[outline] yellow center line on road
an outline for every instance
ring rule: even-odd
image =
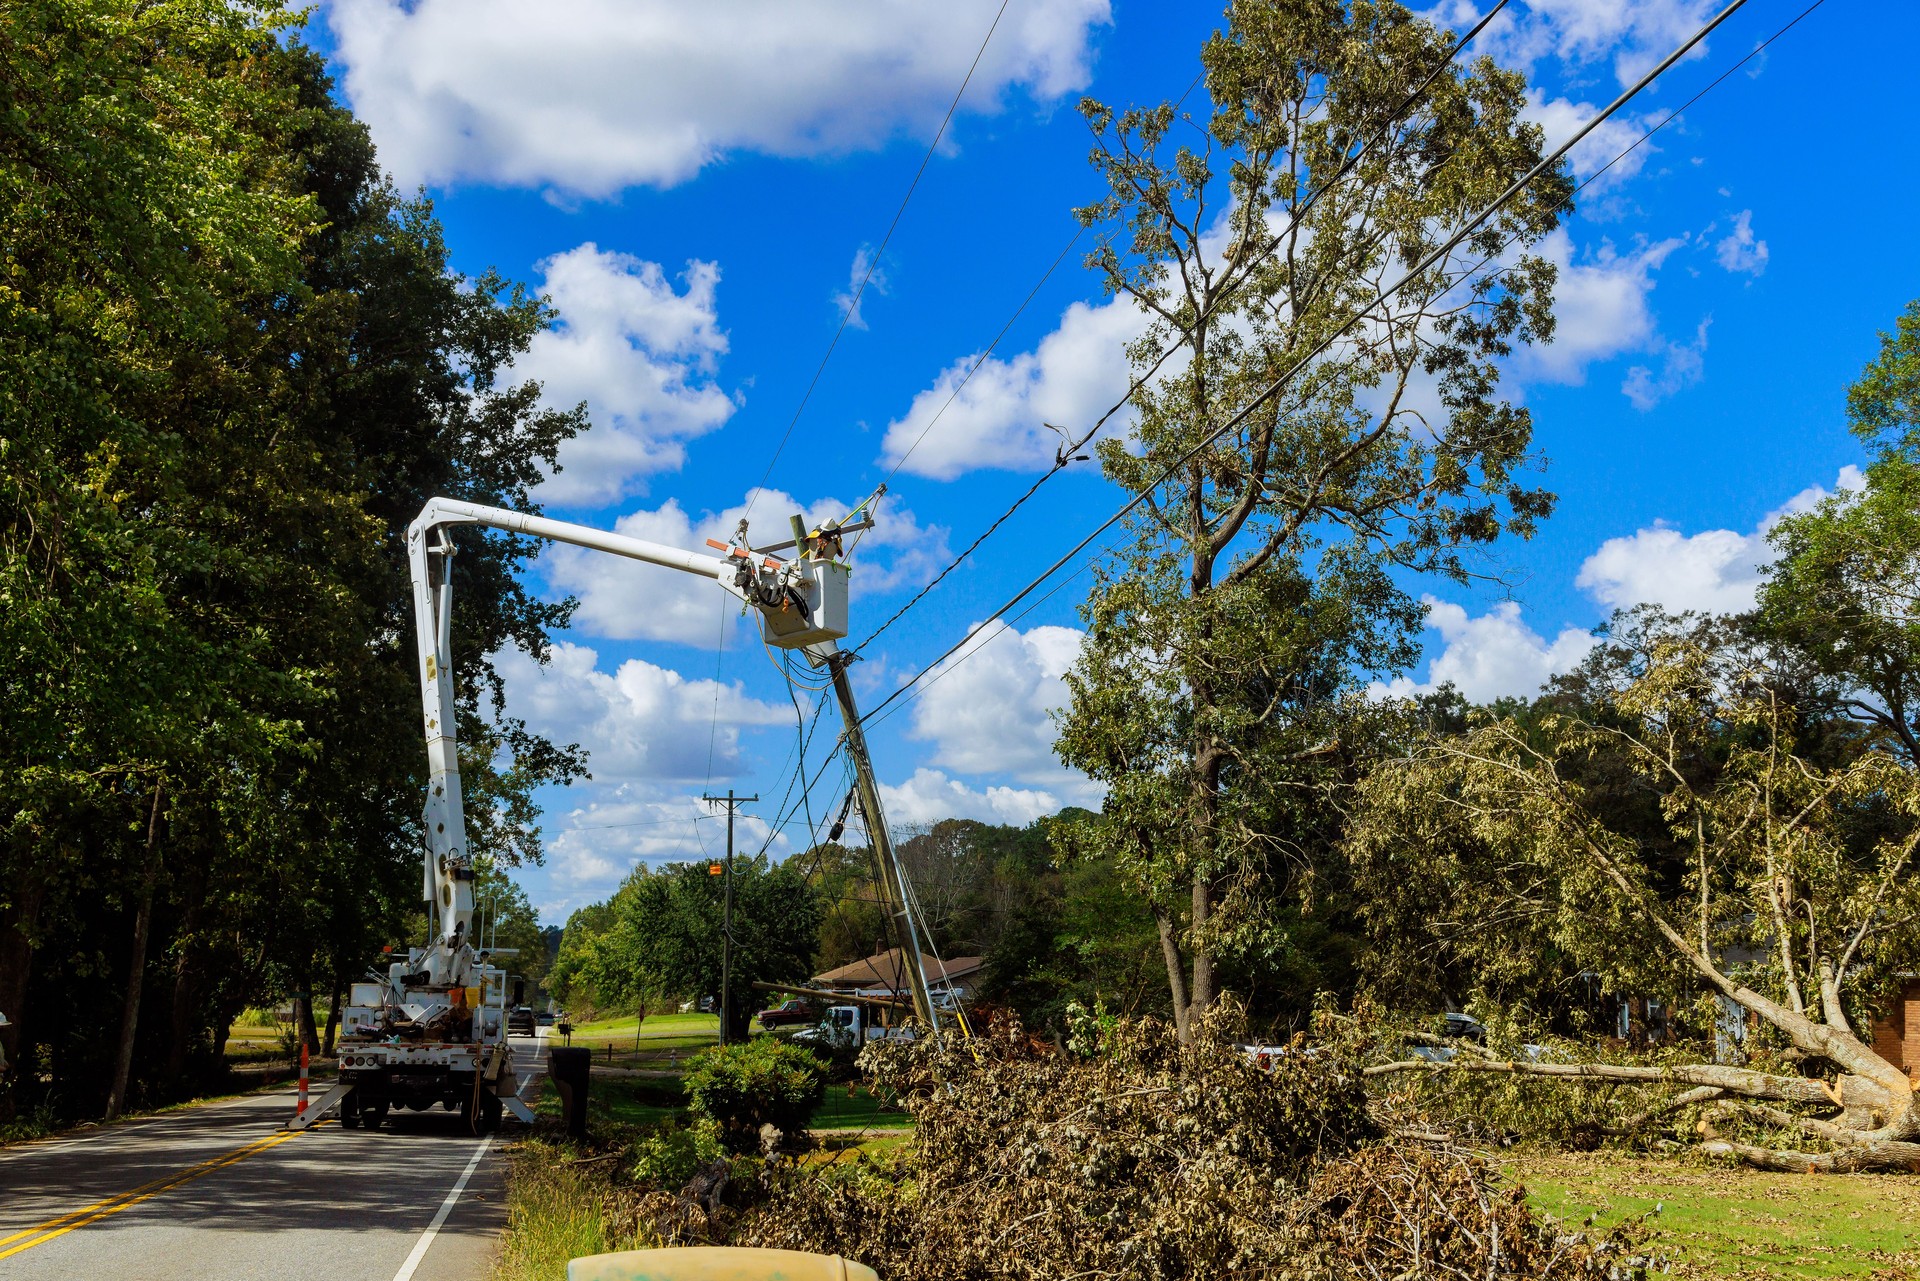
[[[184,1170],[177,1170],[47,1221],[32,1228],[16,1232],[0,1238],[0,1247],[57,1226],[69,1220],[103,1208],[124,1198],[136,1195],[194,1174],[255,1147],[272,1141],[277,1135],[268,1135],[231,1152],[214,1157]]]
[[[292,1131],[254,1141],[230,1152],[136,1187],[0,1239],[0,1256],[4,1259],[55,1239],[78,1228],[121,1212],[152,1197],[297,1137],[303,1131]],[[330,1123],[327,1119],[309,1128],[318,1129]]]

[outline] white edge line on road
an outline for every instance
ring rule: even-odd
[[[410,1281],[469,1181],[491,1142],[490,1136],[480,1141],[466,1167],[439,1207],[434,1217],[395,1276],[393,1281]]]

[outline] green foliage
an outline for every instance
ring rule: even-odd
[[[1551,700],[1530,717],[1475,717],[1463,733],[1435,735],[1404,759],[1382,763],[1365,782],[1349,842],[1358,881],[1385,896],[1429,879],[1454,891],[1453,907],[1428,930],[1429,964],[1507,977],[1545,964],[1597,974],[1609,991],[1658,995],[1683,1004],[1704,986],[1732,994],[1735,980],[1780,1006],[1782,1015],[1749,1006],[1783,1033],[1794,1019],[1863,1028],[1891,978],[1920,962],[1920,940],[1908,925],[1920,910],[1920,885],[1909,873],[1920,838],[1920,788],[1911,769],[1877,749],[1835,754],[1817,733],[1803,740],[1791,689],[1765,655],[1722,628],[1644,611],[1629,618],[1562,689],[1582,695]]]
[[[668,1239],[690,1241],[718,1226],[730,1243],[839,1253],[895,1274],[944,1281],[990,1276],[1030,1280],[1095,1275],[1148,1278],[1445,1276],[1567,1278],[1601,1273],[1607,1246],[1562,1233],[1534,1216],[1471,1158],[1379,1141],[1352,1060],[1334,1052],[1287,1054],[1265,1072],[1231,1042],[1239,1030],[1216,1018],[1203,1021],[1185,1047],[1163,1023],[1114,1022],[1094,1055],[1036,1054],[1019,1026],[1007,1021],[969,1045],[924,1041],[867,1052],[874,1077],[901,1091],[917,1123],[911,1146],[898,1157],[823,1177],[801,1169],[776,1180],[771,1199],[742,1217],[675,1228]]]
[[[514,1146],[508,1186],[507,1221],[494,1276],[500,1281],[548,1281],[564,1275],[567,1263],[575,1258],[654,1245],[651,1236],[638,1233],[607,1205],[604,1163],[578,1162],[569,1147],[536,1137]]]
[[[9,727],[0,757],[0,1005],[14,1020],[5,1049],[22,1063],[9,1104],[28,1105],[49,1074],[62,1108],[92,1112],[103,1096],[123,1018],[139,1015],[133,1096],[150,1100],[185,1090],[218,1064],[225,1025],[246,1006],[350,982],[408,927],[419,889],[418,797],[424,771],[401,531],[432,492],[519,506],[581,416],[539,410],[536,389],[498,378],[550,318],[541,303],[497,277],[452,274],[430,205],[398,196],[382,177],[364,128],[334,101],[322,58],[293,39],[294,20],[273,3],[29,0],[0,9],[0,53],[10,74],[0,153],[0,651]],[[529,545],[487,536],[463,541],[456,630],[472,843],[504,866],[538,856],[530,791],[579,772],[578,753],[541,741],[502,713],[487,656],[510,644],[537,654],[568,609],[533,601],[512,576]],[[144,956],[128,946],[140,914],[151,923]],[[131,1011],[132,975],[146,973],[142,1004]]]
[[[1141,379],[1134,430],[1097,446],[1104,475],[1150,499],[1128,519],[1126,544],[1096,574],[1058,751],[1108,787],[1105,807],[1081,841],[1122,867],[1167,938],[1169,991],[1178,1025],[1213,1001],[1223,961],[1270,981],[1298,980],[1325,901],[1326,792],[1341,763],[1334,723],[1364,674],[1410,665],[1421,611],[1393,575],[1409,570],[1465,579],[1471,551],[1505,534],[1528,536],[1553,498],[1526,485],[1532,419],[1501,393],[1501,364],[1515,346],[1551,337],[1553,266],[1528,251],[1558,224],[1571,188],[1563,173],[1545,177],[1478,230],[1459,260],[1436,266],[1376,308],[1371,293],[1472,216],[1543,154],[1540,129],[1525,118],[1525,79],[1483,58],[1464,70],[1445,63],[1450,35],[1394,3],[1263,0],[1231,6],[1226,27],[1201,51],[1212,112],[1180,120],[1173,105],[1119,112],[1089,100],[1082,108],[1097,138],[1092,160],[1111,192],[1078,215],[1110,233],[1090,259],[1110,293],[1131,297],[1151,321],[1129,355]],[[1409,118],[1391,113],[1417,83],[1427,106]],[[1436,405],[1415,410],[1410,389],[1432,379]],[[1153,375],[1160,352],[1178,342],[1186,354]],[[1359,140],[1386,134],[1353,164]],[[1369,324],[1343,332],[1361,309]]]
[[[634,1180],[667,1191],[677,1191],[685,1186],[700,1169],[726,1157],[717,1128],[712,1121],[697,1120],[685,1125],[669,1123],[658,1127],[634,1146],[631,1173]]]
[[[665,997],[719,995],[722,986],[726,877],[710,875],[708,863],[667,865],[656,872],[638,866],[606,905],[581,910],[569,921],[554,979],[576,1005],[584,995],[597,1011],[632,1010]],[[808,977],[822,915],[820,903],[793,860],[775,865],[764,857],[735,857],[730,1006],[734,1039],[745,1039],[753,1013],[766,1004],[754,981],[792,983]]]
[[[732,1152],[753,1152],[760,1148],[760,1127],[771,1124],[791,1143],[803,1138],[809,1118],[825,1097],[825,1066],[812,1054],[775,1037],[762,1036],[741,1044],[717,1046],[692,1059],[684,1082],[691,1111],[718,1127],[719,1140]]]

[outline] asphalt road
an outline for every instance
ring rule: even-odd
[[[293,1111],[293,1092],[260,1094],[187,1109],[67,1138],[0,1150],[0,1278],[233,1281],[283,1275],[323,1277],[339,1281],[484,1281],[505,1219],[502,1136],[477,1140],[452,1112],[396,1112],[379,1131],[344,1130],[330,1120],[299,1134],[279,1129]],[[544,1042],[514,1037],[516,1068],[529,1099],[544,1065]],[[516,1124],[509,1117],[502,1135],[510,1138]]]

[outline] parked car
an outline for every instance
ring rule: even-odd
[[[1487,1036],[1485,1027],[1478,1019],[1464,1013],[1450,1012],[1443,1016],[1439,1037],[1457,1044],[1443,1045],[1420,1043],[1406,1045],[1405,1052],[1408,1057],[1436,1063],[1448,1063],[1458,1057],[1462,1043],[1485,1048]],[[1565,1057],[1546,1045],[1527,1043],[1519,1047],[1521,1056],[1532,1062],[1562,1062]]]
[[[530,1007],[522,1005],[513,1008],[507,1015],[507,1029],[509,1033],[529,1036],[536,1035],[537,1025],[534,1012]]]
[[[556,1014],[550,1011],[540,1011],[536,1013],[535,1020],[537,1025],[544,1026],[552,1025],[556,1020]]]
[[[684,1014],[694,1012],[710,1013],[717,1012],[718,1006],[718,1001],[716,997],[710,995],[684,1001],[678,1007],[680,1013]]]
[[[779,1006],[760,1011],[757,1017],[763,1028],[771,1029],[779,1026],[815,1023],[821,1018],[820,1006],[803,998],[794,998],[782,1002]]]

